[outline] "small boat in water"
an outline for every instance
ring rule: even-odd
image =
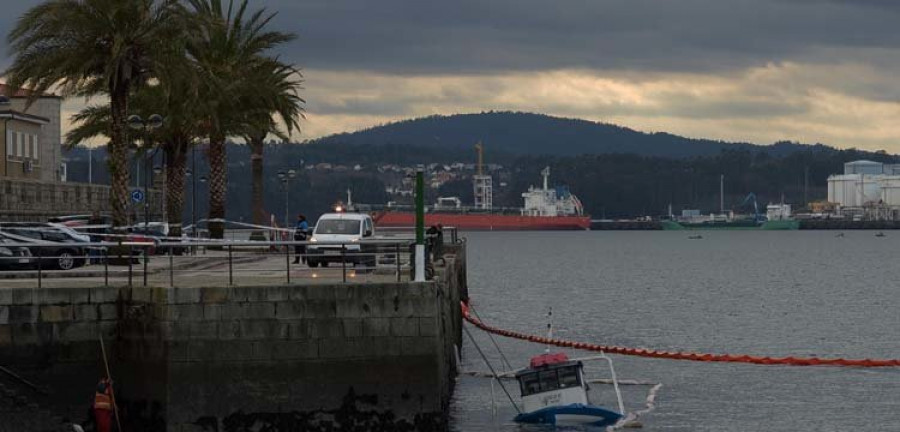
[[[874,236],[877,237],[884,237],[886,236],[883,232],[879,232]]]
[[[523,409],[513,420],[520,423],[559,425],[568,424],[584,424],[598,426],[607,426],[615,424],[623,417],[624,407],[611,360],[604,355],[583,360],[605,359],[609,364],[619,404],[619,413],[590,403],[588,396],[589,387],[584,376],[582,360],[576,359],[571,360],[563,353],[551,354],[547,353],[531,358],[529,367],[516,371],[515,376],[520,386]]]

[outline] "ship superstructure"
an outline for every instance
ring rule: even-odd
[[[550,167],[545,167],[541,172],[543,179],[543,188],[530,187],[528,191],[522,194],[524,201],[524,206],[522,210],[522,215],[529,216],[579,216],[583,215],[583,206],[580,201],[575,195],[570,193],[567,188],[563,187],[552,189],[548,187],[548,181],[550,173]]]

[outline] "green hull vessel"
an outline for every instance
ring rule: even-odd
[[[673,221],[661,221],[662,230],[795,230],[799,229],[799,221],[793,220],[785,220],[767,221],[760,224],[750,220],[744,221],[718,222],[690,223],[681,223]]]

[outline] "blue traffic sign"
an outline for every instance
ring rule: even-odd
[[[143,202],[145,197],[143,191],[139,189],[132,190],[131,197],[131,198],[133,202],[138,203]]]

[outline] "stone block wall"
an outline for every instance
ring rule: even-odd
[[[330,428],[337,430],[445,430],[461,328],[458,303],[466,281],[458,276],[464,269],[464,252],[450,257],[434,282],[261,287],[34,289],[0,288],[0,365],[11,367],[53,391],[51,396],[35,397],[37,402],[73,419],[82,418],[94,384],[103,373],[98,337],[103,334],[128,430],[211,431],[300,430]]]
[[[0,221],[47,221],[50,217],[68,215],[91,214],[95,209],[107,215],[111,210],[109,186],[95,184],[54,182],[4,178],[0,177]],[[161,216],[161,192],[151,188],[150,199],[150,208],[151,218],[158,220]],[[139,218],[143,218],[143,205],[132,205],[132,214],[137,214]]]

